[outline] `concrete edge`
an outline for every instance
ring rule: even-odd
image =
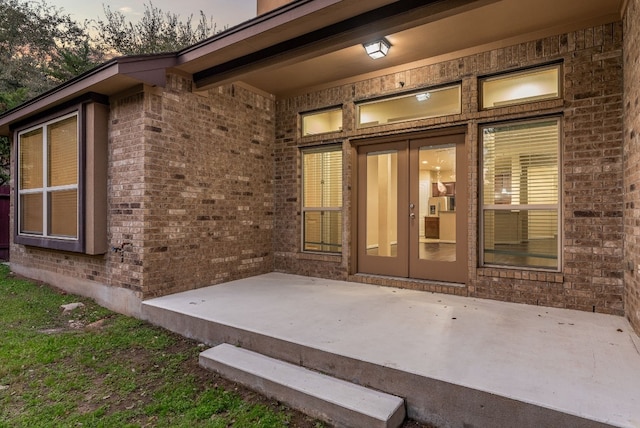
[[[481,427],[512,426],[537,428],[541,426],[570,426],[574,428],[604,428],[612,425],[503,396],[442,381],[363,361],[275,338],[258,333],[150,305],[142,304],[143,317],[150,322],[192,339],[198,340],[211,346],[224,343],[242,347],[270,357],[305,367],[363,386],[404,398],[408,418],[438,426],[466,426]]]
[[[354,407],[352,402],[346,405],[337,400],[328,399],[313,391],[301,388],[302,384],[291,385],[275,380],[274,374],[279,371],[268,373],[264,376],[257,370],[247,370],[235,365],[224,356],[220,359],[214,350],[219,347],[233,347],[228,344],[222,344],[201,353],[199,357],[199,364],[203,367],[213,371],[236,382],[240,383],[265,395],[283,402],[315,418],[340,426],[361,426],[386,428],[391,427],[399,427],[405,419],[405,407],[404,402],[401,398],[385,394],[386,404],[392,404],[394,408],[389,410],[389,414],[379,414],[375,415],[368,412],[363,412]],[[346,383],[345,381],[295,365],[268,357],[243,348],[237,348],[238,351],[252,354],[249,359],[262,358],[265,363],[269,364],[271,359],[282,367],[289,365],[293,370],[301,373],[305,370],[311,376],[319,376],[325,378],[329,382],[336,382],[337,388]],[[351,384],[348,388],[381,397],[383,393],[365,388],[359,385]]]
[[[9,265],[12,271],[17,274],[27,278],[47,283],[66,292],[93,299],[101,306],[116,312],[141,319],[142,313],[142,301],[139,293],[123,288],[109,286],[98,282],[75,278],[49,271],[20,265],[15,263],[10,263]]]

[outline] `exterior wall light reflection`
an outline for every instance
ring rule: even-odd
[[[390,43],[384,38],[374,42],[362,44],[369,56],[373,59],[377,59],[382,58],[386,56],[390,48]]]

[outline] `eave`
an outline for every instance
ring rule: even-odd
[[[164,86],[166,79],[166,70],[176,64],[176,55],[172,53],[158,55],[115,58],[24,103],[0,115],[0,136],[10,136],[11,126],[27,117],[38,114],[76,98],[89,93],[95,93],[110,96],[139,84],[147,84],[153,86]]]

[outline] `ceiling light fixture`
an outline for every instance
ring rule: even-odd
[[[431,96],[432,95],[428,92],[424,92],[426,93],[422,93],[416,94],[416,97],[417,101],[422,102],[428,100]]]
[[[377,59],[382,58],[386,56],[391,46],[389,42],[385,38],[369,43],[362,44],[369,56],[373,59]]]

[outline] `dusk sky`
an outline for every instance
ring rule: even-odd
[[[231,27],[256,16],[256,0],[185,0],[181,1],[169,0],[153,0],[152,5],[164,11],[178,14],[183,20],[193,14],[195,22],[201,10],[217,24],[219,30],[226,26]],[[144,4],[148,4],[150,0],[111,0],[107,1],[83,0],[50,0],[46,3],[64,9],[65,13],[70,14],[76,21],[81,22],[87,19],[104,19],[103,5],[108,4],[113,11],[122,11],[126,17],[133,21],[144,12]]]

